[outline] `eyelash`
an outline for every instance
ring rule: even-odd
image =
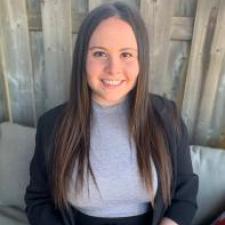
[[[93,53],[93,56],[96,57],[104,57],[102,56],[106,57],[106,53],[102,51],[97,51]]]
[[[134,56],[130,53],[128,52],[124,52],[123,51],[122,56],[126,58],[130,58]]]
[[[105,52],[101,51],[97,51],[93,53],[93,56],[96,57],[107,57],[107,54]],[[123,58],[130,58],[134,56],[130,53],[128,52],[122,52],[121,55]]]

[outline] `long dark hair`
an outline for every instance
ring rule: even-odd
[[[167,206],[171,200],[171,181],[172,177],[171,160],[168,151],[168,145],[164,129],[159,119],[154,112],[148,90],[149,64],[149,44],[147,32],[143,21],[137,9],[132,8],[121,2],[114,3],[101,5],[89,13],[81,25],[78,35],[73,55],[72,75],[69,100],[66,105],[56,131],[55,140],[55,146],[52,158],[50,173],[52,193],[55,205],[60,208],[68,207],[67,194],[69,182],[70,182],[75,163],[78,171],[75,184],[76,193],[79,193],[82,189],[85,177],[88,177],[89,171],[97,188],[98,188],[90,163],[89,155],[90,139],[91,103],[91,91],[88,86],[85,68],[89,41],[92,34],[98,25],[104,20],[110,17],[117,17],[126,22],[131,26],[135,34],[138,46],[138,57],[140,70],[136,85],[133,90],[129,93],[130,99],[129,122],[130,133],[135,141],[136,147],[137,161],[140,175],[149,193],[153,205],[152,167],[150,158],[152,158],[159,172],[159,178],[161,183],[163,200]]]

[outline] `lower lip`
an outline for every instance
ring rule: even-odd
[[[113,85],[106,83],[105,84],[102,80],[102,82],[104,86],[105,87],[110,89],[114,89],[120,87],[123,83],[125,81],[123,81],[117,85]]]

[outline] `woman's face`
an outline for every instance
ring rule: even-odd
[[[139,71],[138,52],[137,42],[133,31],[130,25],[121,19],[115,17],[111,17],[102,21],[97,27],[90,38],[88,49],[86,67],[87,78],[88,84],[92,91],[92,98],[98,103],[102,105],[112,105],[120,103],[134,87],[136,83]]]

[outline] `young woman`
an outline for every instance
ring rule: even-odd
[[[30,167],[30,182],[25,193],[26,212],[31,225],[101,225],[105,224],[148,225],[190,225],[197,208],[196,199],[198,184],[198,177],[193,173],[188,144],[187,129],[176,109],[175,103],[157,95],[148,93],[149,44],[146,29],[138,11],[118,2],[100,6],[89,13],[82,24],[79,31],[73,58],[73,67],[69,101],[47,112],[40,117],[37,128],[35,152]]]

